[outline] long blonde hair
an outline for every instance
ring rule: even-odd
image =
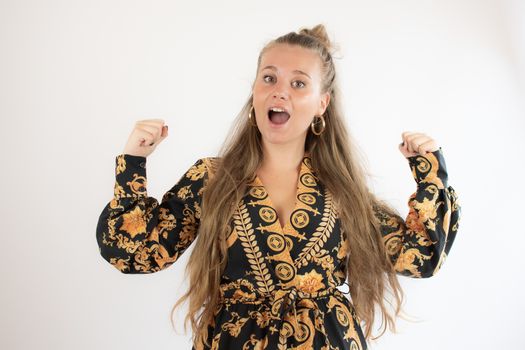
[[[385,331],[387,326],[395,332],[395,317],[400,313],[403,300],[403,293],[392,264],[388,256],[383,242],[378,219],[374,214],[374,207],[392,215],[400,216],[396,210],[370,192],[366,182],[366,173],[356,146],[344,123],[333,59],[330,51],[332,47],[324,26],[320,24],[310,29],[303,28],[298,32],[291,32],[271,41],[261,50],[257,64],[257,73],[263,54],[275,44],[297,45],[317,52],[322,62],[322,93],[329,92],[331,96],[329,104],[325,112],[326,128],[319,137],[309,130],[305,142],[305,150],[311,154],[311,163],[321,181],[334,196],[334,200],[338,203],[341,228],[346,236],[348,245],[348,255],[346,270],[351,296],[357,315],[364,324],[364,332],[367,339],[372,337],[371,329],[374,322],[376,304],[380,310],[383,329],[378,339]],[[194,247],[185,272],[189,275],[189,289],[173,306],[172,313],[185,299],[190,301],[184,324],[191,323],[194,344],[207,344],[208,328],[212,323],[215,309],[218,305],[221,276],[226,266],[227,247],[225,238],[230,231],[229,222],[236,205],[245,194],[247,183],[252,178],[262,160],[261,136],[259,131],[249,123],[248,114],[252,105],[253,95],[250,95],[242,108],[218,154],[219,163],[213,176],[208,182],[202,199],[200,224]],[[387,301],[395,310],[394,316],[385,306],[386,291],[394,298],[393,302]]]

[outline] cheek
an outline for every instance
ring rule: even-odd
[[[257,117],[259,117],[259,114],[263,113],[263,111],[265,107],[264,99],[260,97],[263,95],[257,93],[257,92],[254,88],[253,95],[253,99],[252,104],[254,108]]]
[[[303,119],[308,119],[308,120],[312,119],[317,112],[317,105],[315,100],[311,98],[305,98],[297,101],[295,105],[295,111],[298,116],[298,118]]]
[[[257,118],[262,117],[266,118],[265,111],[265,104],[263,100],[259,99],[257,99],[254,97],[253,103],[254,111],[256,114]]]
[[[260,98],[267,94],[268,87],[262,84],[258,83],[257,82],[254,86],[253,91],[254,97],[257,96],[261,97]]]
[[[293,124],[298,128],[302,130],[305,129],[309,128],[311,123],[313,119],[313,114],[308,110],[296,110],[296,114],[294,116]]]

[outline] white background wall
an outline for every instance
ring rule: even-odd
[[[182,334],[182,309],[178,314],[179,336],[172,331],[168,316],[172,305],[184,292],[183,275],[189,251],[171,268],[152,275],[122,275],[100,257],[94,234],[99,213],[113,195],[114,157],[121,152],[136,119],[165,118],[171,134],[148,159],[148,194],[159,199],[197,158],[214,155],[246,98],[255,73],[257,53],[268,40],[301,27],[324,23],[332,39],[341,46],[338,68],[348,126],[368,158],[375,190],[406,214],[408,196],[416,189],[407,163],[397,148],[402,131],[422,131],[434,137],[443,149],[449,172],[449,182],[459,195],[464,210],[458,236],[442,271],[428,280],[401,279],[407,298],[405,310],[421,321],[413,324],[399,319],[400,334],[387,334],[371,345],[373,349],[523,349],[522,320],[525,304],[523,184],[525,132],[525,1],[484,0],[263,1],[71,1],[0,0],[0,142],[2,153],[1,190],[2,245],[0,269],[0,349],[189,349],[190,333]]]

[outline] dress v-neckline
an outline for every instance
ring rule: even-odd
[[[275,205],[267,189],[257,173],[255,175],[255,179],[256,183],[263,188],[267,195],[267,199],[271,208],[275,210],[276,215],[277,219],[277,223],[282,233],[285,233],[286,228],[291,227],[291,222],[293,214],[298,208],[298,197],[300,194],[300,190],[301,178],[308,170],[305,164],[305,158],[309,157],[308,153],[306,153],[301,160],[299,174],[297,179],[294,200],[294,205],[292,210],[286,221],[283,227],[280,222],[280,218]]]

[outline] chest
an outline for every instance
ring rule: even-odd
[[[287,223],[296,206],[298,187],[298,181],[299,175],[298,173],[286,174],[268,174],[260,171],[257,175],[264,185],[273,207],[277,213],[278,218],[281,226],[284,227]]]
[[[233,212],[230,222],[231,230],[226,238],[228,250],[227,266],[224,275],[226,280],[251,279],[251,285],[262,293],[270,293],[274,288],[302,283],[309,283],[322,280],[325,286],[342,284],[337,280],[336,270],[345,265],[340,261],[341,233],[332,194],[318,180],[305,162],[300,173],[289,177],[282,175],[273,177],[259,172],[248,184],[246,195],[240,200]]]

